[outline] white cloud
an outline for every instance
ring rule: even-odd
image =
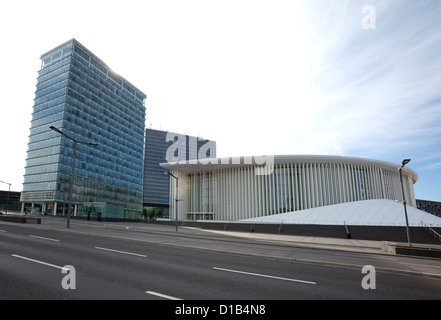
[[[8,31],[3,39],[5,49],[0,54],[1,67],[0,84],[5,90],[2,94],[2,138],[14,133],[14,142],[1,142],[10,155],[0,160],[0,178],[22,180],[24,158],[40,55],[74,36],[110,66],[147,94],[147,124],[159,129],[198,135],[217,141],[218,156],[301,153],[339,154],[387,159],[400,159],[404,152],[422,158],[441,145],[441,94],[440,23],[441,5],[434,1],[349,1],[339,0],[327,1],[197,1],[78,1],[73,4],[45,1],[2,2],[0,28]],[[376,8],[376,30],[365,30],[361,27],[362,7],[368,3]]]

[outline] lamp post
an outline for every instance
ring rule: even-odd
[[[68,200],[68,204],[67,223],[67,228],[70,228],[71,205],[72,200],[73,184],[73,179],[75,166],[76,150],[77,143],[94,146],[96,146],[99,144],[86,142],[79,141],[67,135],[57,128],[53,126],[48,127],[58,133],[59,133],[70,140],[74,142],[73,154],[72,169],[70,179],[70,184]]]
[[[176,227],[176,231],[178,231],[178,197],[178,184],[179,178],[174,175],[170,172],[168,172],[166,173],[175,179],[176,179],[176,186],[175,203],[175,213]]]
[[[404,159],[402,162],[401,166],[398,168],[400,176],[400,180],[401,184],[403,201],[405,216],[406,224],[406,228],[408,243],[411,248],[411,243],[409,229],[408,219],[406,203],[404,189],[402,175],[402,170],[405,165],[411,161],[411,159]]]

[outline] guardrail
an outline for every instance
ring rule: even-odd
[[[425,229],[429,231],[429,234],[433,234],[433,235],[436,239],[438,236],[438,239],[441,243],[441,235],[435,231],[435,230],[430,227],[426,225],[425,224]]]
[[[346,230],[347,239],[351,239],[351,234],[348,227],[344,221],[345,230]]]

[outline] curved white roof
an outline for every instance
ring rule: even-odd
[[[309,224],[334,225],[365,225],[388,226],[406,226],[403,203],[391,200],[377,199],[375,200],[368,200],[352,202],[321,207],[255,218],[240,220],[242,221],[258,223]],[[426,225],[436,227],[441,227],[441,218],[408,205],[407,210],[409,226],[422,226]]]
[[[177,170],[189,173],[217,170],[227,168],[235,168],[251,166],[278,164],[305,163],[318,163],[345,164],[364,165],[380,167],[387,170],[398,170],[400,164],[377,160],[355,157],[327,155],[261,155],[259,156],[229,157],[225,158],[210,158],[204,159],[162,163],[160,165],[165,168],[171,170]],[[414,184],[418,179],[418,174],[413,170],[408,167],[403,167],[403,174],[411,177]]]

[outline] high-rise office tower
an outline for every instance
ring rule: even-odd
[[[160,163],[181,161],[184,160],[202,160],[208,158],[216,158],[216,142],[211,140],[202,139],[197,137],[160,130],[146,129],[145,142],[144,188],[143,202],[145,207],[163,209],[165,217],[169,206],[170,188],[170,178],[166,173],[169,171],[160,166]]]
[[[64,135],[81,142],[99,144],[95,146],[81,143],[76,143],[75,171],[73,176],[72,213],[80,215],[99,213],[102,217],[115,218],[131,217],[142,211],[144,151],[145,107],[144,103],[146,95],[125,79],[114,72],[101,60],[76,40],[72,39],[41,56],[42,64],[39,72],[32,117],[24,179],[23,190],[21,196],[22,210],[30,206],[49,214],[62,214],[67,212],[67,207],[74,149],[74,142]],[[64,134],[49,129],[52,125]]]

